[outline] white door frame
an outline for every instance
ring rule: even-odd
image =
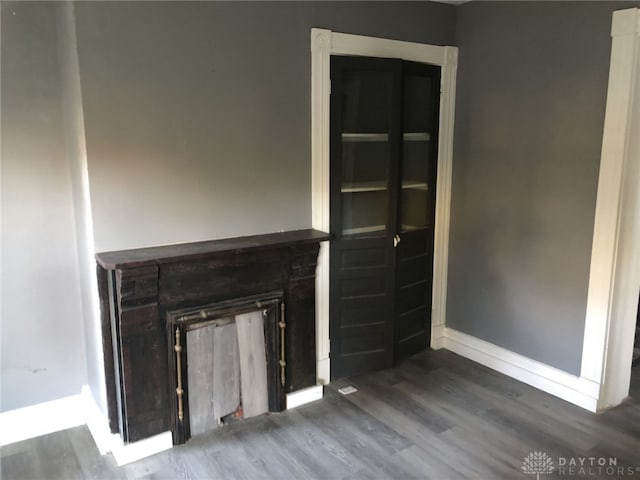
[[[440,121],[437,174],[434,243],[433,295],[431,321],[431,347],[438,348],[442,346],[445,322],[451,183],[455,89],[458,51],[457,47],[430,45],[339,33],[329,30],[312,28],[311,34],[312,72],[311,99],[312,121],[312,225],[314,229],[330,232],[330,159],[329,155],[330,109],[330,55],[352,55],[387,58],[395,58],[436,65],[442,67],[441,78]],[[330,383],[329,340],[329,242],[323,242],[320,247],[316,283],[316,339],[317,375],[318,383]]]
[[[598,384],[600,388],[597,409],[601,410],[620,404],[629,394],[633,341],[640,286],[640,51],[640,9],[632,8],[614,12],[612,23],[612,51],[595,218],[581,370],[581,376]]]

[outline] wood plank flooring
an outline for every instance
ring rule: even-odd
[[[45,479],[436,479],[536,479],[536,475],[524,474],[521,469],[524,457],[533,451],[545,452],[554,459],[555,471],[550,475],[540,475],[540,479],[559,478],[593,479],[640,478],[640,368],[635,366],[632,383],[632,399],[600,415],[595,415],[442,349],[421,354],[390,370],[342,380],[326,388],[323,400],[284,413],[264,415],[226,426],[193,439],[184,445],[123,467],[117,467],[112,457],[99,455],[85,426],[2,447],[0,454],[2,480]],[[616,457],[619,466],[625,467],[624,475],[609,475],[604,471],[558,472],[558,457],[602,457]],[[346,396],[339,395],[337,388],[353,384],[359,391]]]

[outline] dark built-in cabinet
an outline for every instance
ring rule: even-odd
[[[440,67],[394,59],[332,56],[331,61],[331,187],[330,203],[332,240],[330,254],[330,349],[332,378],[389,367],[414,354],[427,349],[430,337],[434,212],[440,85]]]

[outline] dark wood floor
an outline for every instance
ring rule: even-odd
[[[535,479],[537,475],[525,475],[521,470],[523,458],[533,451],[547,453],[558,467],[558,457],[615,457],[625,474],[608,475],[593,469],[584,475],[554,472],[539,478],[640,478],[640,370],[634,367],[631,401],[600,415],[595,415],[446,351],[423,353],[394,369],[341,381],[327,388],[323,400],[280,414],[267,415],[224,427],[167,452],[118,468],[110,455],[99,456],[87,428],[80,427],[3,447],[0,451],[2,479],[180,479],[203,478],[345,479],[420,478],[447,479]],[[342,397],[336,389],[349,384],[359,388],[356,393]]]

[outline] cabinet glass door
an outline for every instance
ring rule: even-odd
[[[411,62],[403,62],[402,135],[402,149],[398,216],[399,242],[396,248],[396,300],[394,326],[394,360],[396,364],[408,357],[425,350],[429,345],[430,331],[431,292],[435,187],[435,173],[437,150],[439,90],[440,74],[439,67]]]
[[[330,244],[330,307],[331,373],[334,378],[392,366],[393,358],[393,326],[395,286],[393,237],[396,233],[401,136],[401,82],[402,64],[401,60],[342,56],[331,56],[331,127],[330,200],[332,240]]]
[[[342,152],[341,173],[341,236],[386,236],[388,228],[390,150],[390,137],[392,102],[392,73],[388,71],[373,70],[345,69],[342,76],[342,126],[340,139]]]
[[[434,144],[437,140],[437,120],[435,109],[438,103],[438,99],[433,97],[439,94],[439,88],[435,82],[439,82],[439,77],[411,73],[410,69],[405,74],[403,82],[404,93],[403,98],[403,143],[400,209],[399,216],[400,231],[404,233],[432,227],[432,194],[435,187],[432,183],[435,179],[434,170],[436,162]]]

